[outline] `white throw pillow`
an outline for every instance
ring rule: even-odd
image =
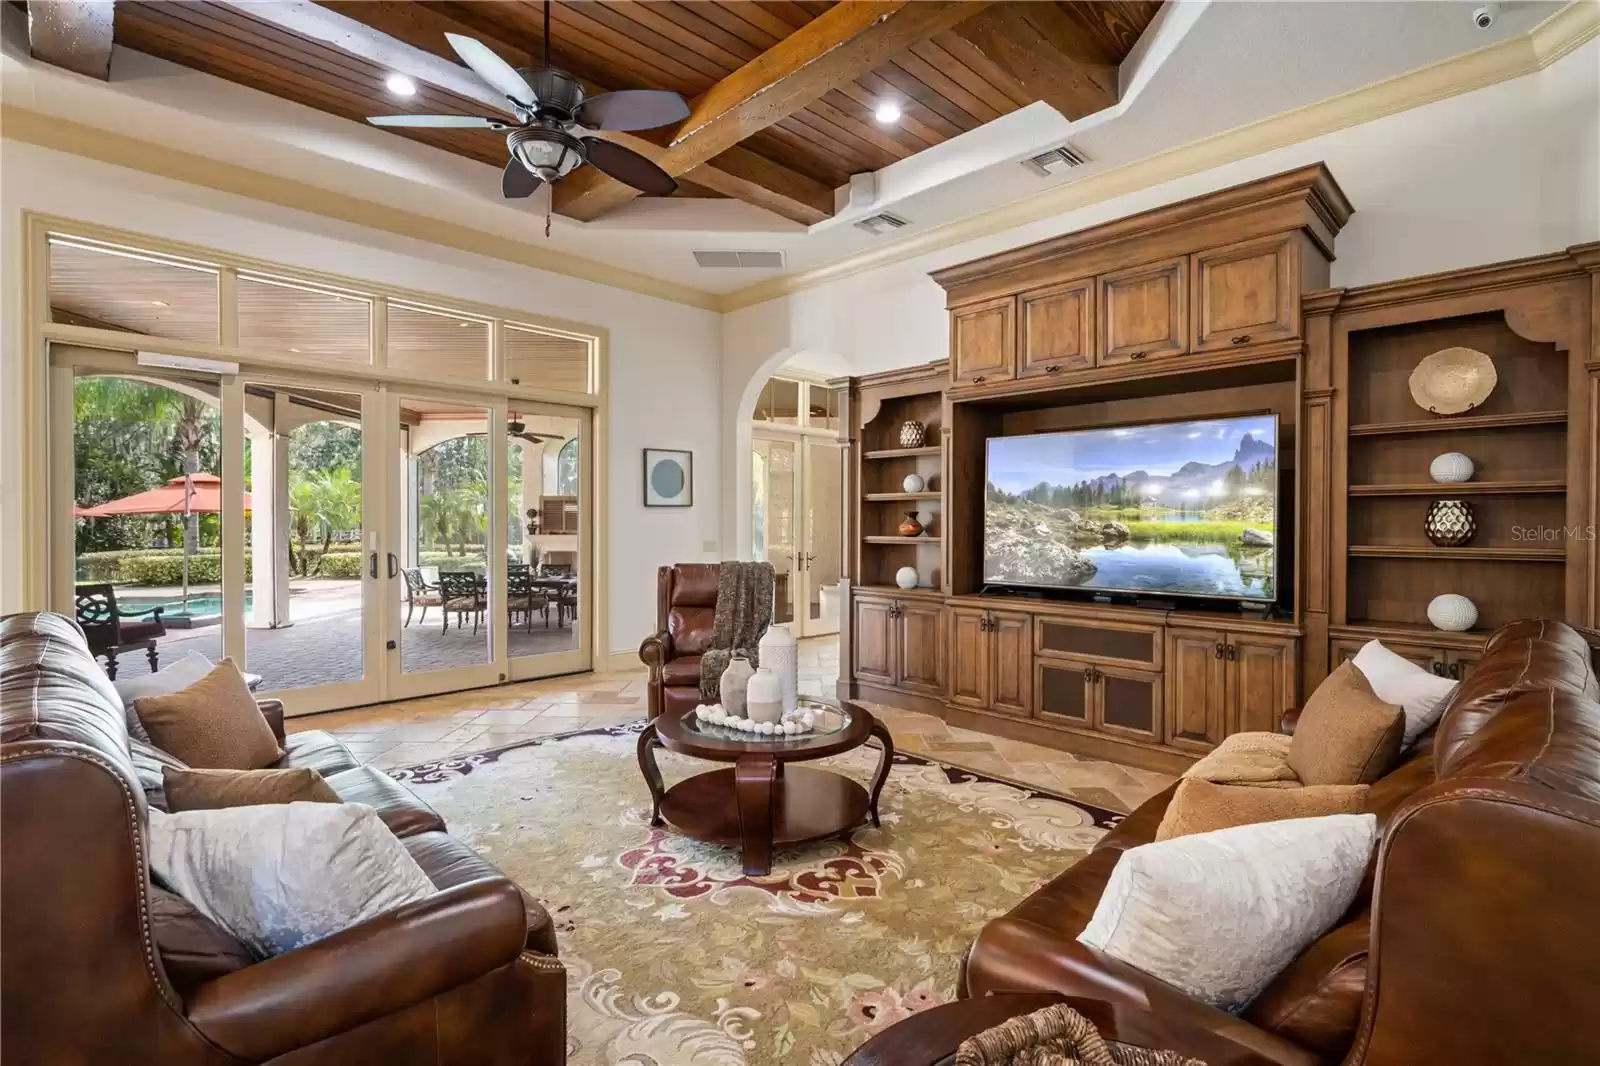
[[[366,804],[292,803],[165,814],[151,810],[148,837],[151,868],[169,887],[264,958],[314,942],[435,892],[434,885],[403,846]]]
[[[1406,716],[1402,747],[1409,747],[1441,717],[1445,700],[1460,682],[1438,676],[1392,651],[1374,639],[1362,647],[1352,661],[1365,677],[1380,701],[1401,706]]]
[[[1236,1013],[1244,1009],[1278,973],[1339,920],[1355,898],[1377,838],[1376,817],[1365,814],[1274,821],[1173,838],[1124,851],[1079,941],[1160,979],[1217,1008]]]
[[[150,738],[134,709],[134,702],[140,698],[165,695],[183,690],[207,676],[216,665],[198,651],[191,651],[182,657],[153,673],[115,681],[113,685],[123,703],[129,734],[135,740],[149,742]]]

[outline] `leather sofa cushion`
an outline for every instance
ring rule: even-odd
[[[666,661],[662,670],[662,681],[667,686],[699,686],[701,654],[689,654]]]
[[[1362,909],[1351,919],[1340,924],[1319,939],[1274,979],[1248,1007],[1243,1017],[1277,1035],[1322,1054],[1329,1061],[1339,1061],[1351,1045],[1358,1024],[1366,981],[1370,930],[1370,910]]]
[[[1450,749],[1447,755],[1436,760],[1438,778],[1455,777],[1518,779],[1532,781],[1567,794],[1600,802],[1600,780],[1595,771],[1600,765],[1600,704],[1557,687],[1523,693],[1510,700],[1499,713]]]
[[[1095,850],[1110,849],[1125,850],[1154,841],[1157,830],[1179,786],[1176,782],[1165,790],[1152,797],[1127,816],[1097,843]]]
[[[707,606],[671,607],[667,617],[667,629],[672,639],[672,648],[675,656],[700,656],[710,645],[714,629],[715,607]]]
[[[662,690],[662,713],[680,715],[691,712],[702,702],[698,685],[692,687],[679,685],[681,686],[665,686]]]
[[[159,956],[169,979],[182,997],[186,998],[198,986],[217,977],[245,968],[256,960],[244,944],[182,897],[153,883],[150,888],[149,905],[151,927]]]
[[[317,771],[306,768],[287,768],[242,771],[236,770],[179,768],[163,767],[163,795],[170,813],[244,806],[298,802],[339,803],[340,797]]]
[[[1040,989],[1039,975],[1056,971],[1052,961],[1061,952],[1072,953],[1078,946],[1075,941],[1093,915],[1106,884],[1123,853],[1120,847],[1099,847],[1022,901],[1005,915],[986,924],[971,947],[965,965],[964,982],[970,995]]]
[[[721,563],[686,563],[675,566],[670,607],[715,607],[721,568]]]
[[[315,769],[327,778],[339,772],[358,767],[360,763],[340,740],[325,731],[315,730],[289,735],[284,745],[285,755],[274,765],[278,767],[304,767]]]
[[[437,888],[444,889],[474,881],[505,876],[501,871],[466,845],[441,831],[419,833],[402,839],[403,844]],[[541,904],[518,886],[523,897],[527,921],[526,948],[551,956],[559,954],[554,922]]]
[[[359,766],[329,775],[326,779],[341,801],[361,803],[373,807],[386,826],[399,838],[427,832],[442,832],[446,827],[440,815],[408,789],[381,771],[369,766]]]

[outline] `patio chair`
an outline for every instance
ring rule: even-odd
[[[531,632],[533,611],[539,611],[543,616],[547,629],[549,625],[549,598],[543,591],[534,587],[533,580],[528,568],[525,566],[515,570],[508,570],[507,585],[508,621],[513,622],[519,612],[523,614],[525,630]]]
[[[76,586],[76,621],[84,632],[92,655],[105,657],[107,677],[114,681],[117,673],[117,656],[123,652],[143,649],[146,653],[152,674],[157,671],[159,658],[157,639],[167,633],[161,618],[163,608],[159,606],[138,610],[123,610],[118,607],[114,587],[110,584],[81,584]]]
[[[403,568],[402,572],[405,579],[407,612],[404,625],[408,626],[412,618],[413,609],[419,605],[423,610],[418,622],[425,622],[427,607],[432,606],[442,606],[442,601],[438,585],[429,583],[421,568]]]
[[[448,631],[450,611],[456,613],[458,630],[464,628],[463,616],[470,611],[474,620],[474,634],[479,630],[485,605],[484,592],[477,574],[465,571],[439,572],[439,594],[442,601],[443,631]]]

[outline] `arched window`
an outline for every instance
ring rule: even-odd
[[[579,439],[575,437],[562,446],[557,456],[555,484],[555,495],[576,497],[579,493]]]

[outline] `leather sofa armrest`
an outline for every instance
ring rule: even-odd
[[[648,637],[642,642],[639,651],[640,658],[648,668],[652,681],[659,681],[665,662],[675,657],[670,633],[664,630]]]
[[[276,699],[260,699],[256,702],[281,748],[286,744],[286,740],[283,703]]]
[[[524,944],[526,921],[522,895],[509,879],[492,878],[455,886],[314,943],[205,983],[188,1001],[188,1021],[212,1043],[242,1060],[262,1061],[314,1043],[418,1004],[517,960]]]
[[[1279,721],[1279,732],[1290,736],[1294,734],[1301,712],[1301,708],[1288,708],[1281,715]]]

